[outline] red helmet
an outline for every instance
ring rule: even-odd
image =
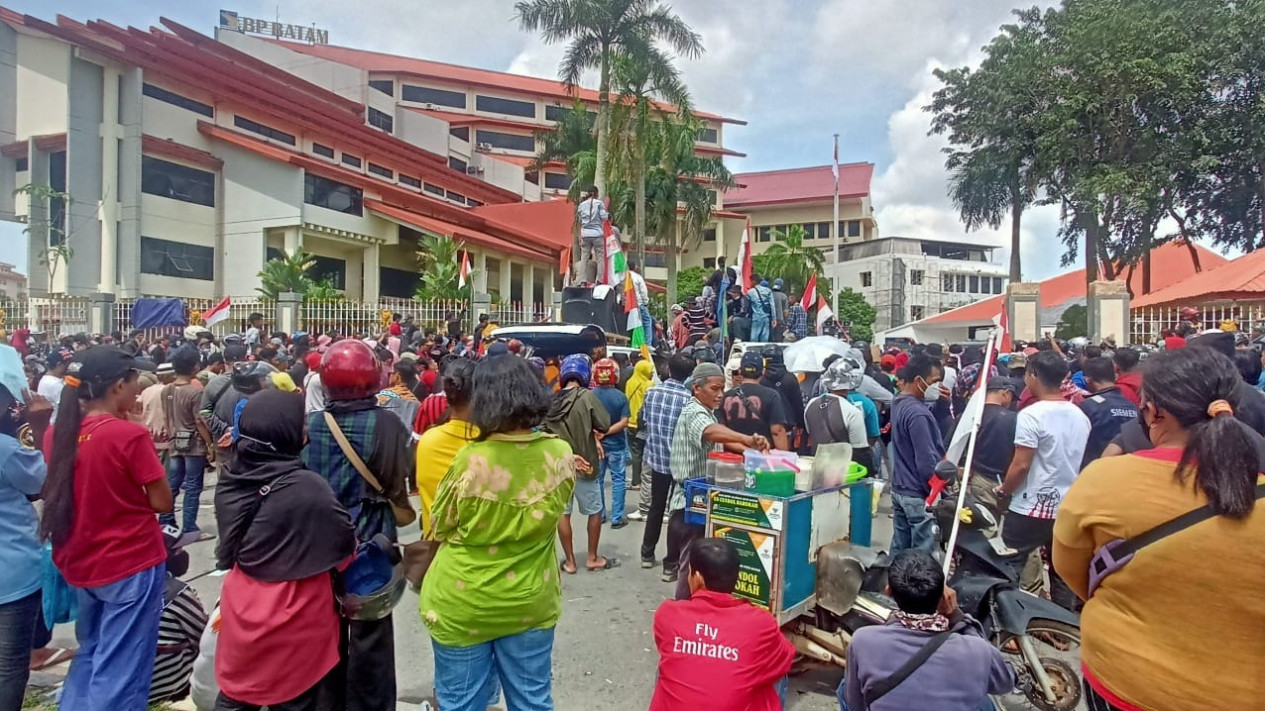
[[[612,359],[608,358],[604,358],[597,361],[593,367],[593,377],[597,385],[602,386],[614,385],[618,382],[619,372],[618,364]]]
[[[508,348],[511,353],[517,355],[521,352],[523,343],[518,339],[511,339],[507,345]]]
[[[382,389],[382,370],[378,359],[372,349],[361,341],[350,339],[333,343],[322,357],[320,371],[321,382],[330,401],[352,400],[370,397]]]

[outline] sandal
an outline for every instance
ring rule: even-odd
[[[565,560],[560,562],[560,566],[559,567],[562,572],[569,575],[574,575],[578,573],[578,567],[572,570],[568,570],[565,566],[566,566]]]
[[[589,572],[599,572],[619,567],[619,563],[618,560],[611,558],[605,558],[605,562],[603,565],[596,567],[590,567],[586,565],[586,570]]]
[[[30,666],[30,671],[40,671],[70,661],[74,657],[77,650],[69,648],[54,648],[53,653],[46,658],[42,663]]]

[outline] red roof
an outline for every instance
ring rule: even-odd
[[[563,83],[556,80],[454,65],[445,63],[333,45],[313,45],[270,39],[290,50],[377,73],[405,74],[464,85],[512,91],[559,99],[569,102],[574,98]],[[745,122],[710,113],[695,111],[697,117],[745,126]],[[584,101],[596,103],[599,99],[599,91],[577,86],[578,97]],[[659,104],[664,110],[675,110],[668,104]]]
[[[1054,309],[1074,299],[1084,299],[1087,294],[1086,270],[1079,269],[1040,282],[1041,309]],[[1169,243],[1152,250],[1152,282],[1157,282],[1157,276],[1163,279],[1184,279],[1195,273],[1189,250],[1184,244]],[[989,322],[1000,313],[1005,299],[1002,294],[929,317],[919,323],[937,324]],[[1202,268],[1206,270],[1226,263],[1225,258],[1199,245],[1195,245]],[[1125,270],[1131,294],[1139,294],[1142,290],[1142,271],[1140,266],[1130,273]]]
[[[564,272],[570,260],[570,253],[573,242],[574,206],[566,199],[510,204],[484,205],[469,210],[483,219],[487,224],[509,232],[525,233],[538,242],[560,250],[559,272]]]
[[[1232,300],[1265,300],[1265,250],[1259,250],[1179,280],[1174,283],[1165,276],[1169,285],[1133,301],[1132,306],[1136,307],[1168,305],[1174,306],[1195,305],[1202,302]],[[1204,262],[1205,267],[1211,266]]]
[[[392,221],[454,239],[463,241],[509,254],[535,260],[541,257],[539,253],[519,246],[509,239],[503,239],[479,230],[463,227],[441,219],[421,215],[400,207],[392,206],[377,200],[364,199],[364,207],[368,210]]]
[[[738,174],[733,177],[739,186],[726,192],[724,196],[725,207],[752,207],[831,200],[834,194],[834,179],[831,165]],[[874,170],[873,163],[854,163],[839,165],[839,194],[841,198],[862,198],[870,195],[870,185]]]

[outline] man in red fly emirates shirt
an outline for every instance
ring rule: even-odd
[[[711,711],[781,711],[787,686],[786,681],[796,650],[784,636],[772,614],[732,595],[739,576],[739,555],[729,540],[702,537],[691,545],[689,556],[691,571],[688,581],[691,593],[690,600],[666,601],[656,611],[653,627],[655,640],[660,656],[657,682],[649,711],[692,711],[699,708]]]

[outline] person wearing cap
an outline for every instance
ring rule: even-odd
[[[871,438],[863,407],[849,400],[854,390],[859,387],[864,374],[864,364],[855,356],[844,356],[832,362],[820,379],[825,393],[813,399],[805,406],[804,417],[808,434],[815,447],[827,444],[851,444],[853,461],[865,467],[871,475],[877,475],[870,446]],[[877,430],[877,412],[873,426]]]
[[[68,583],[77,589],[78,615],[75,632],[80,644],[61,695],[61,708],[88,711],[145,710],[158,635],[167,553],[155,514],[172,511],[172,495],[164,469],[155,452],[148,430],[124,417],[137,397],[138,361],[118,347],[95,346],[76,354],[67,369],[66,388],[58,422],[44,437],[44,451],[50,470],[43,492],[45,503],[40,535],[52,541],[54,561]]]
[[[771,299],[772,305],[770,340],[777,342],[783,341],[783,335],[786,331],[786,326],[789,303],[789,298],[784,290],[785,282],[781,277],[773,279]]]
[[[692,541],[702,536],[704,527],[685,522],[686,500],[684,486],[685,480],[705,477],[708,454],[725,449],[740,453],[748,449],[769,451],[769,440],[761,434],[744,434],[719,423],[714,413],[721,405],[725,394],[723,369],[714,363],[699,363],[689,378],[688,386],[691,396],[682,409],[671,440],[671,475],[675,485],[668,505],[671,515],[669,520],[667,552],[663,565],[663,582],[677,582],[682,578],[688,580],[688,556],[682,555]],[[678,588],[678,599],[688,598],[688,585]]]
[[[748,435],[760,435],[772,443],[775,448],[785,450],[789,449],[788,430],[792,421],[785,409],[782,396],[775,390],[760,383],[764,372],[764,358],[759,352],[747,351],[742,355],[739,367],[733,378],[734,386],[724,394],[718,411],[717,421],[733,430]]]
[[[74,354],[69,349],[59,348],[50,352],[45,360],[47,369],[39,381],[37,393],[53,404],[52,423],[56,422],[64,385],[63,378],[70,361]]]

